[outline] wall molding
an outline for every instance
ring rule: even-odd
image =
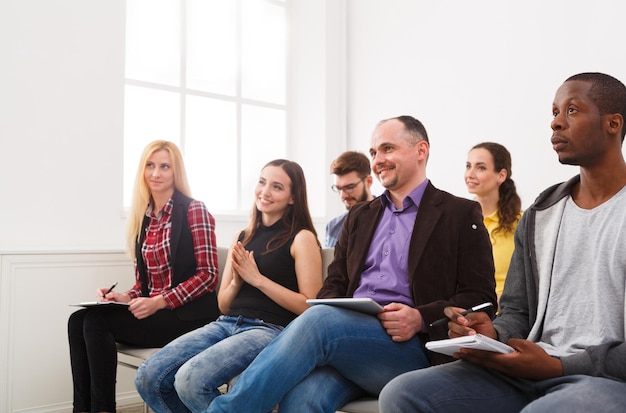
[[[67,343],[67,318],[76,308],[69,304],[92,299],[98,287],[110,285],[112,280],[120,282],[120,290],[130,287],[134,281],[134,272],[132,260],[122,251],[90,251],[86,252],[22,252],[0,253],[0,365],[0,412],[72,412],[72,382],[69,364],[69,351]],[[118,372],[118,405],[140,402],[132,383],[134,371],[121,368]]]

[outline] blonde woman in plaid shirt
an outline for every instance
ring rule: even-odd
[[[129,306],[98,306],[79,310],[70,316],[68,327],[72,373],[74,384],[74,412],[115,412],[116,342],[148,347],[161,347],[177,337],[216,319],[219,314],[215,292],[218,281],[218,268],[214,220],[203,203],[191,198],[182,156],[177,145],[166,141],[154,141],[145,148],[141,157],[135,183],[134,195],[128,225],[127,243],[129,251],[135,261],[135,284],[126,292],[110,291],[108,287],[96,290],[98,300],[125,303]]]

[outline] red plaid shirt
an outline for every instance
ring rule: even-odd
[[[146,265],[149,292],[150,296],[163,295],[170,309],[176,308],[199,297],[205,293],[215,289],[218,282],[217,252],[215,236],[215,221],[202,202],[194,200],[190,203],[187,215],[188,221],[193,238],[194,252],[197,265],[195,274],[172,289],[173,270],[170,261],[171,250],[170,246],[171,216],[173,202],[171,198],[159,214],[155,217],[150,206],[145,213],[150,219],[141,251],[143,259]],[[127,292],[131,298],[141,297],[141,283],[139,273],[135,265],[136,284]]]

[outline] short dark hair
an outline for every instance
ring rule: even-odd
[[[578,73],[570,77],[565,81],[582,81],[590,83],[591,87],[589,91],[589,96],[598,108],[601,114],[620,114],[626,123],[626,88],[622,82],[611,76],[603,73],[595,72]],[[621,139],[623,143],[626,132],[626,128],[623,124],[621,134]]]
[[[371,169],[370,162],[367,156],[362,153],[355,151],[346,151],[331,163],[330,169],[330,173],[336,175],[341,176],[354,171],[361,178],[365,178],[371,174]]]
[[[409,140],[410,146],[414,146],[420,141],[424,141],[429,143],[428,135],[424,126],[420,121],[415,118],[411,116],[406,115],[402,115],[397,117],[386,119],[379,122],[379,125],[391,120],[397,120],[403,124],[405,130],[411,139]]]

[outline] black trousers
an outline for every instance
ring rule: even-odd
[[[115,391],[117,364],[116,342],[146,347],[161,347],[183,334],[213,321],[214,317],[198,320],[180,320],[173,311],[168,309],[162,310],[143,320],[136,319],[127,307],[103,306],[78,310],[70,316],[68,324],[69,345],[74,389],[74,412],[116,412]]]

